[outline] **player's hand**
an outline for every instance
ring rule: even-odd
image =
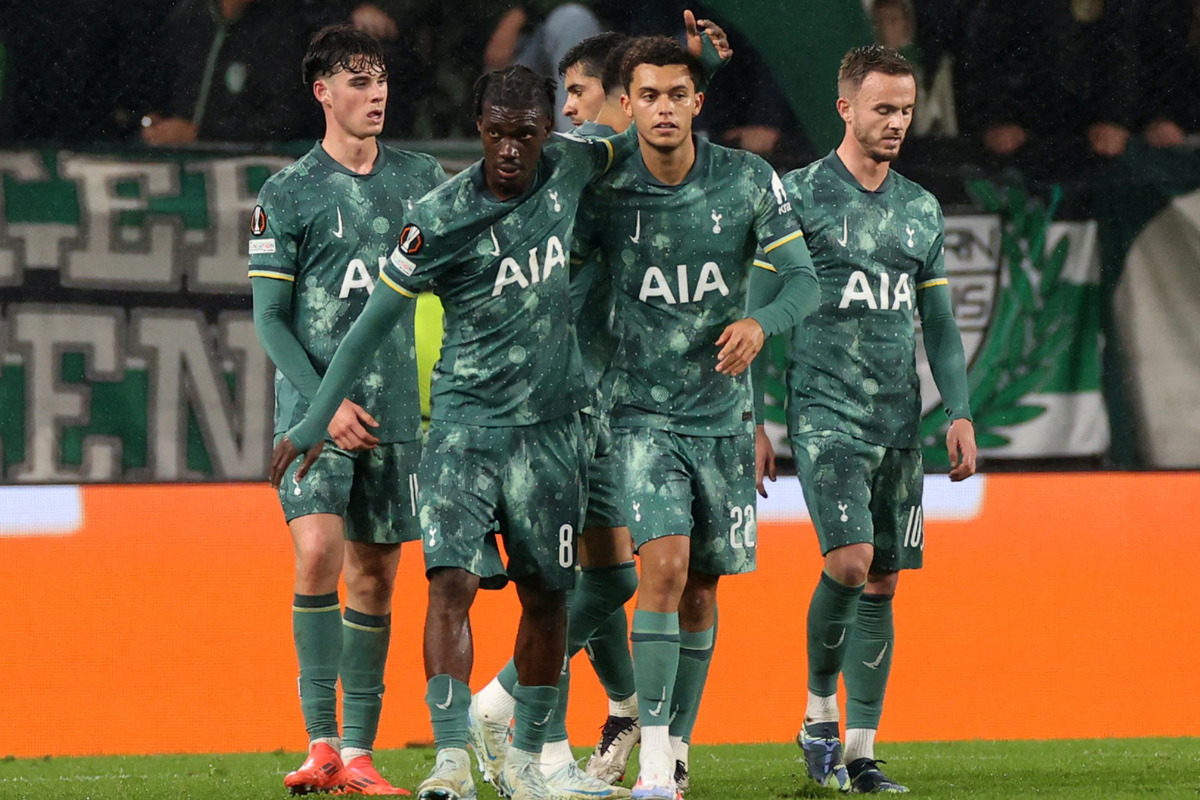
[[[946,439],[949,459],[951,470],[949,474],[950,480],[956,482],[961,481],[975,474],[977,466],[977,450],[973,425],[971,421],[964,419],[959,419],[952,422],[948,431]]]
[[[379,423],[360,406],[347,399],[344,399],[327,429],[331,438],[340,449],[351,452],[356,452],[375,448],[379,442],[378,438],[371,434],[365,426],[378,427]]]
[[[299,454],[299,452],[289,438],[284,435],[274,449],[271,456],[268,478],[272,487],[278,489],[289,467]],[[293,480],[298,483],[308,472],[319,456],[323,448],[323,441],[310,448],[305,454],[303,462],[294,475]]]
[[[688,52],[695,58],[699,58],[702,50],[702,36],[707,34],[722,60],[728,61],[733,55],[726,33],[720,26],[710,20],[697,20],[691,10],[685,10],[683,15],[686,34]]]
[[[721,349],[718,354],[717,372],[731,376],[737,376],[743,373],[751,364],[763,345],[765,338],[764,332],[760,324],[752,318],[744,318],[727,326],[715,343]]]
[[[777,478],[774,447],[766,433],[763,425],[759,423],[756,427],[755,438],[756,460],[756,487],[760,496],[767,498],[768,494],[764,486],[764,477],[768,478],[771,482],[775,482]]]
[[[381,41],[388,41],[397,39],[399,35],[398,27],[394,19],[388,14],[377,6],[371,3],[362,3],[354,9],[351,15],[351,22],[357,30],[364,32]]]
[[[141,138],[147,144],[154,146],[194,143],[197,138],[197,126],[188,120],[177,118],[168,118],[155,114],[150,114],[142,118]]]

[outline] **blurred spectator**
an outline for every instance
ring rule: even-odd
[[[911,0],[875,0],[871,5],[870,15],[876,43],[900,52],[913,66],[918,90],[918,99],[909,135],[915,137],[931,136],[954,137],[958,132],[952,80],[952,58],[935,48],[933,59],[928,59],[919,42],[917,16]]]
[[[156,49],[170,88],[143,121],[142,140],[151,145],[183,144],[199,140],[214,141],[259,142],[303,139],[319,135],[321,119],[317,107],[305,90],[297,68],[305,52],[308,31],[299,3],[294,0],[182,0],[159,35]]]
[[[635,35],[666,34],[684,40],[682,16],[684,9],[693,9],[697,18],[711,18],[726,30],[734,55],[730,63],[715,76],[706,95],[704,107],[696,123],[696,129],[719,143],[749,150],[769,159],[780,169],[809,163],[815,156],[781,89],[758,52],[716,12],[699,3],[682,0],[607,0],[598,9],[619,30]]]
[[[487,4],[492,30],[483,53],[484,70],[502,69],[517,62],[539,73],[557,79],[559,86],[556,107],[556,129],[562,131],[572,130],[573,126],[560,112],[566,98],[565,89],[557,70],[558,64],[569,49],[587,37],[600,33],[605,29],[588,4],[558,0],[532,0],[518,3],[504,2]]]
[[[0,3],[0,38],[5,50],[3,95],[0,104],[3,109],[3,138],[15,141],[78,144],[126,138],[134,129],[148,95],[154,92],[154,73],[142,63],[158,26],[172,9],[167,0],[56,0],[42,3],[5,0]]]
[[[1160,148],[1184,145],[1187,132],[1200,132],[1200,111],[1196,101],[1200,94],[1200,3],[1195,0],[1146,0],[1143,21],[1138,27],[1141,61],[1139,88],[1144,104],[1145,138],[1151,146]]]
[[[1137,13],[1136,3],[1099,0],[981,0],[962,4],[963,26],[957,49],[955,84],[962,127],[977,137],[988,152],[1041,178],[1071,177],[1097,159],[1121,155],[1139,117]]]

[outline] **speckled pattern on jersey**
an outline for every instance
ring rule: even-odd
[[[615,450],[625,470],[625,516],[637,549],[654,539],[674,535],[690,536],[690,568],[708,575],[751,573],[756,567],[755,453],[753,436],[692,436],[643,427],[614,428]]]
[[[827,430],[800,434],[792,438],[792,448],[805,500],[818,535],[822,554],[846,545],[865,543],[874,545],[875,553],[871,568],[875,572],[889,572],[904,569],[919,569],[923,562],[924,536],[922,504],[923,482],[922,451],[918,448],[894,448],[870,444],[844,432]]]
[[[573,413],[587,402],[584,376],[570,301],[568,256],[579,198],[585,186],[611,166],[615,146],[609,141],[556,135],[544,146],[536,177],[524,195],[500,202],[487,190],[480,161],[421,201],[407,219],[406,234],[382,273],[395,290],[411,295],[430,287],[441,297],[445,309],[443,354],[434,371],[431,418],[487,426],[527,425]]]
[[[355,453],[347,452],[327,443],[313,466],[300,482],[295,481],[295,473],[302,463],[300,459],[293,460],[277,490],[287,521],[313,514],[326,513],[341,516],[345,521],[345,539],[373,544],[392,544],[421,539],[416,502],[418,465],[421,455],[421,442],[412,441],[379,445],[371,450]]]
[[[574,414],[526,426],[481,426],[441,421],[431,426],[419,471],[420,498],[418,504],[424,544],[426,570],[442,567],[459,567],[482,577],[484,588],[499,588],[506,577],[518,582],[540,580],[547,589],[566,589],[573,585],[576,538],[581,527],[585,493],[586,450],[578,415]],[[493,532],[496,521],[504,540],[508,568],[500,561]]]
[[[650,175],[639,152],[587,191],[581,205],[577,252],[586,260],[592,250],[599,250],[611,276],[614,308],[613,325],[618,344],[605,383],[610,386],[613,426],[643,426],[702,436],[720,436],[751,431],[753,410],[748,372],[734,379],[715,372],[718,349],[714,343],[727,325],[746,316],[746,288],[757,244],[765,247],[799,234],[799,226],[779,178],[764,160],[748,152],[724,148],[697,138],[697,161],[683,184],[665,187]]]
[[[877,192],[867,191],[852,177],[835,152],[809,166],[786,175],[782,181],[797,204],[820,285],[820,308],[793,331],[789,373],[789,425],[792,435],[808,431],[841,430],[873,444],[907,448],[917,447],[920,399],[915,350],[914,312],[918,290],[945,282],[943,255],[944,224],[940,206],[930,193],[891,170]]]
[[[380,154],[370,174],[356,175],[332,159],[318,142],[308,154],[269,178],[258,196],[266,227],[252,226],[248,274],[253,278],[272,278],[294,282],[292,331],[320,374],[324,373],[341,341],[362,310],[399,233],[402,219],[417,199],[446,180],[442,168],[431,156],[403,151],[380,144]],[[411,441],[420,438],[420,408],[413,329],[414,309],[410,309],[374,355],[348,396],[369,411],[381,425],[373,433],[384,442]],[[309,403],[284,376],[276,372],[275,433],[283,433],[302,420]]]

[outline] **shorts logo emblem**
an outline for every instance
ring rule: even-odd
[[[848,509],[848,505],[844,503],[840,502],[837,505],[840,512],[841,512],[840,521],[843,522],[848,522],[849,518],[846,512]]]

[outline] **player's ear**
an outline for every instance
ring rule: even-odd
[[[623,92],[620,98],[621,107],[629,119],[633,118],[632,104],[630,96],[627,92]]]
[[[703,106],[705,98],[705,94],[702,92],[696,92],[694,96],[693,111],[692,116],[695,117],[699,114]]]
[[[312,83],[312,91],[315,98],[322,106],[326,105],[326,100],[329,94],[328,86],[323,79],[319,78]]]
[[[850,123],[852,118],[851,111],[851,103],[847,98],[840,96],[839,97],[836,102],[836,106],[839,116],[848,124]]]

